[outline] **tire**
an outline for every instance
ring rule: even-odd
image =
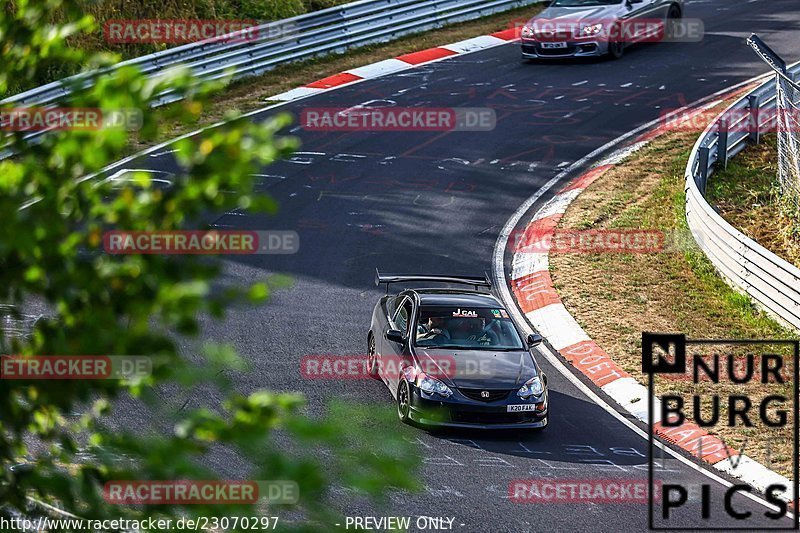
[[[616,60],[623,58],[625,47],[625,42],[609,42],[609,48],[608,52],[611,59]]]
[[[405,379],[401,379],[398,387],[397,396],[397,410],[400,421],[406,424],[411,424],[410,413],[410,399],[411,395],[409,385]]]
[[[367,371],[369,376],[374,379],[381,379],[379,374],[378,367],[376,348],[376,342],[374,336],[371,331],[368,337],[368,350]]]
[[[664,39],[668,42],[672,41],[671,37],[675,34],[676,28],[674,27],[678,24],[677,20],[678,22],[682,17],[682,11],[677,5],[673,5],[669,8],[665,22],[664,35]]]

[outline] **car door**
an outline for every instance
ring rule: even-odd
[[[392,328],[392,319],[397,309],[397,305],[405,298],[401,294],[394,296],[387,296],[383,310],[383,314],[377,325],[375,332],[376,336],[376,355],[379,360],[381,355],[388,349],[388,342],[385,336],[386,332]]]
[[[391,318],[384,333],[384,342],[385,350],[380,360],[382,376],[395,394],[399,383],[401,368],[407,364],[411,357],[410,346],[412,339],[412,329],[415,310],[413,300],[406,295],[398,304],[395,313]],[[399,342],[386,338],[386,333],[390,330],[400,331],[404,338],[405,342]]]
[[[629,11],[625,18],[629,24],[626,33],[627,39],[632,42],[638,42],[649,37],[647,35],[652,35],[653,29],[653,25],[662,23],[666,15],[665,0],[629,0],[627,4]]]

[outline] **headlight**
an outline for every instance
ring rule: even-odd
[[[420,372],[417,377],[416,384],[422,391],[430,395],[437,394],[444,397],[448,397],[452,395],[451,389],[441,381],[435,378],[429,376],[423,372]]]
[[[521,33],[521,37],[526,38],[530,38],[534,36],[534,32],[532,28],[531,27],[526,25],[522,28]]]
[[[595,25],[586,26],[582,29],[581,34],[587,36],[595,35],[601,32],[603,28],[603,24],[593,24]]]
[[[540,396],[544,391],[544,387],[541,380],[539,376],[535,376],[526,382],[524,386],[520,388],[518,392],[518,396],[523,399],[527,399],[533,396]]]

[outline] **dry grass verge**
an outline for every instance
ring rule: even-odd
[[[787,215],[787,211],[783,208],[781,195],[777,182],[778,165],[777,138],[774,134],[765,137],[763,143],[750,147],[730,162],[727,169],[714,174],[710,179],[708,190],[708,200],[729,223],[777,255],[800,267],[800,220],[792,220]]]
[[[642,383],[647,384],[641,370],[641,332],[683,332],[690,338],[787,338],[793,335],[752,305],[748,299],[730,289],[717,275],[714,268],[689,237],[679,240],[688,243],[680,249],[650,254],[581,254],[569,253],[551,254],[551,269],[555,285],[567,308],[591,337],[597,341],[621,367]],[[697,137],[697,133],[671,133],[661,137],[601,177],[572,203],[559,226],[564,229],[642,228],[686,235],[683,176],[690,150]],[[786,475],[791,476],[791,431],[783,428],[766,433],[761,429],[727,428],[716,431],[732,449],[739,450],[744,446],[746,454]],[[657,382],[657,393],[674,392],[686,398],[692,394],[702,394],[705,402],[714,393],[741,392],[759,400],[770,389],[757,385],[740,386],[729,383],[711,386],[709,382],[694,386],[689,378],[676,378]],[[791,383],[787,383],[783,391],[791,398]],[[701,412],[708,415],[705,404]]]

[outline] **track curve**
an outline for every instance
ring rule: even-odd
[[[371,285],[375,266],[384,270],[471,274],[490,269],[494,244],[501,228],[523,202],[566,167],[611,140],[658,117],[663,110],[674,109],[766,71],[744,43],[744,37],[756,31],[788,58],[797,55],[792,40],[800,25],[800,4],[795,0],[704,0],[688,2],[686,16],[704,19],[707,33],[703,42],[635,47],[621,61],[523,63],[514,44],[461,56],[339,89],[252,116],[255,121],[283,109],[299,115],[305,107],[351,107],[372,100],[388,100],[399,106],[434,107],[493,107],[499,120],[493,133],[328,133],[293,131],[303,142],[302,154],[264,169],[262,188],[279,202],[281,213],[271,218],[225,214],[215,222],[223,228],[297,230],[301,237],[301,252],[292,256],[253,256],[226,261],[226,277],[243,283],[272,272],[287,272],[297,280],[293,288],[276,294],[271,304],[258,310],[234,310],[224,324],[207,323],[208,339],[232,342],[253,367],[253,373],[233,377],[238,388],[245,392],[262,388],[305,392],[313,410],[331,398],[344,398],[391,409],[391,396],[382,384],[373,381],[313,382],[300,378],[300,358],[319,353],[364,354],[370,312],[380,292]],[[642,505],[519,505],[507,500],[508,481],[523,478],[646,479],[646,441],[592,401],[543,357],[538,358],[550,380],[552,415],[551,426],[541,434],[496,436],[472,432],[433,434],[402,428],[424,455],[422,494],[392,496],[388,509],[376,511],[358,499],[347,497],[346,514],[455,516],[454,529],[462,531],[570,531],[583,530],[646,531],[648,509]],[[176,163],[167,149],[123,164],[128,167],[176,171]],[[210,457],[211,466],[223,476],[243,475],[247,466],[221,452]],[[710,482],[707,478],[679,461],[668,461],[692,483]],[[129,428],[146,428],[133,408],[116,422]],[[199,396],[194,400],[215,405],[215,397]],[[757,504],[747,501],[741,507],[764,512]],[[700,525],[687,516],[684,526]]]

